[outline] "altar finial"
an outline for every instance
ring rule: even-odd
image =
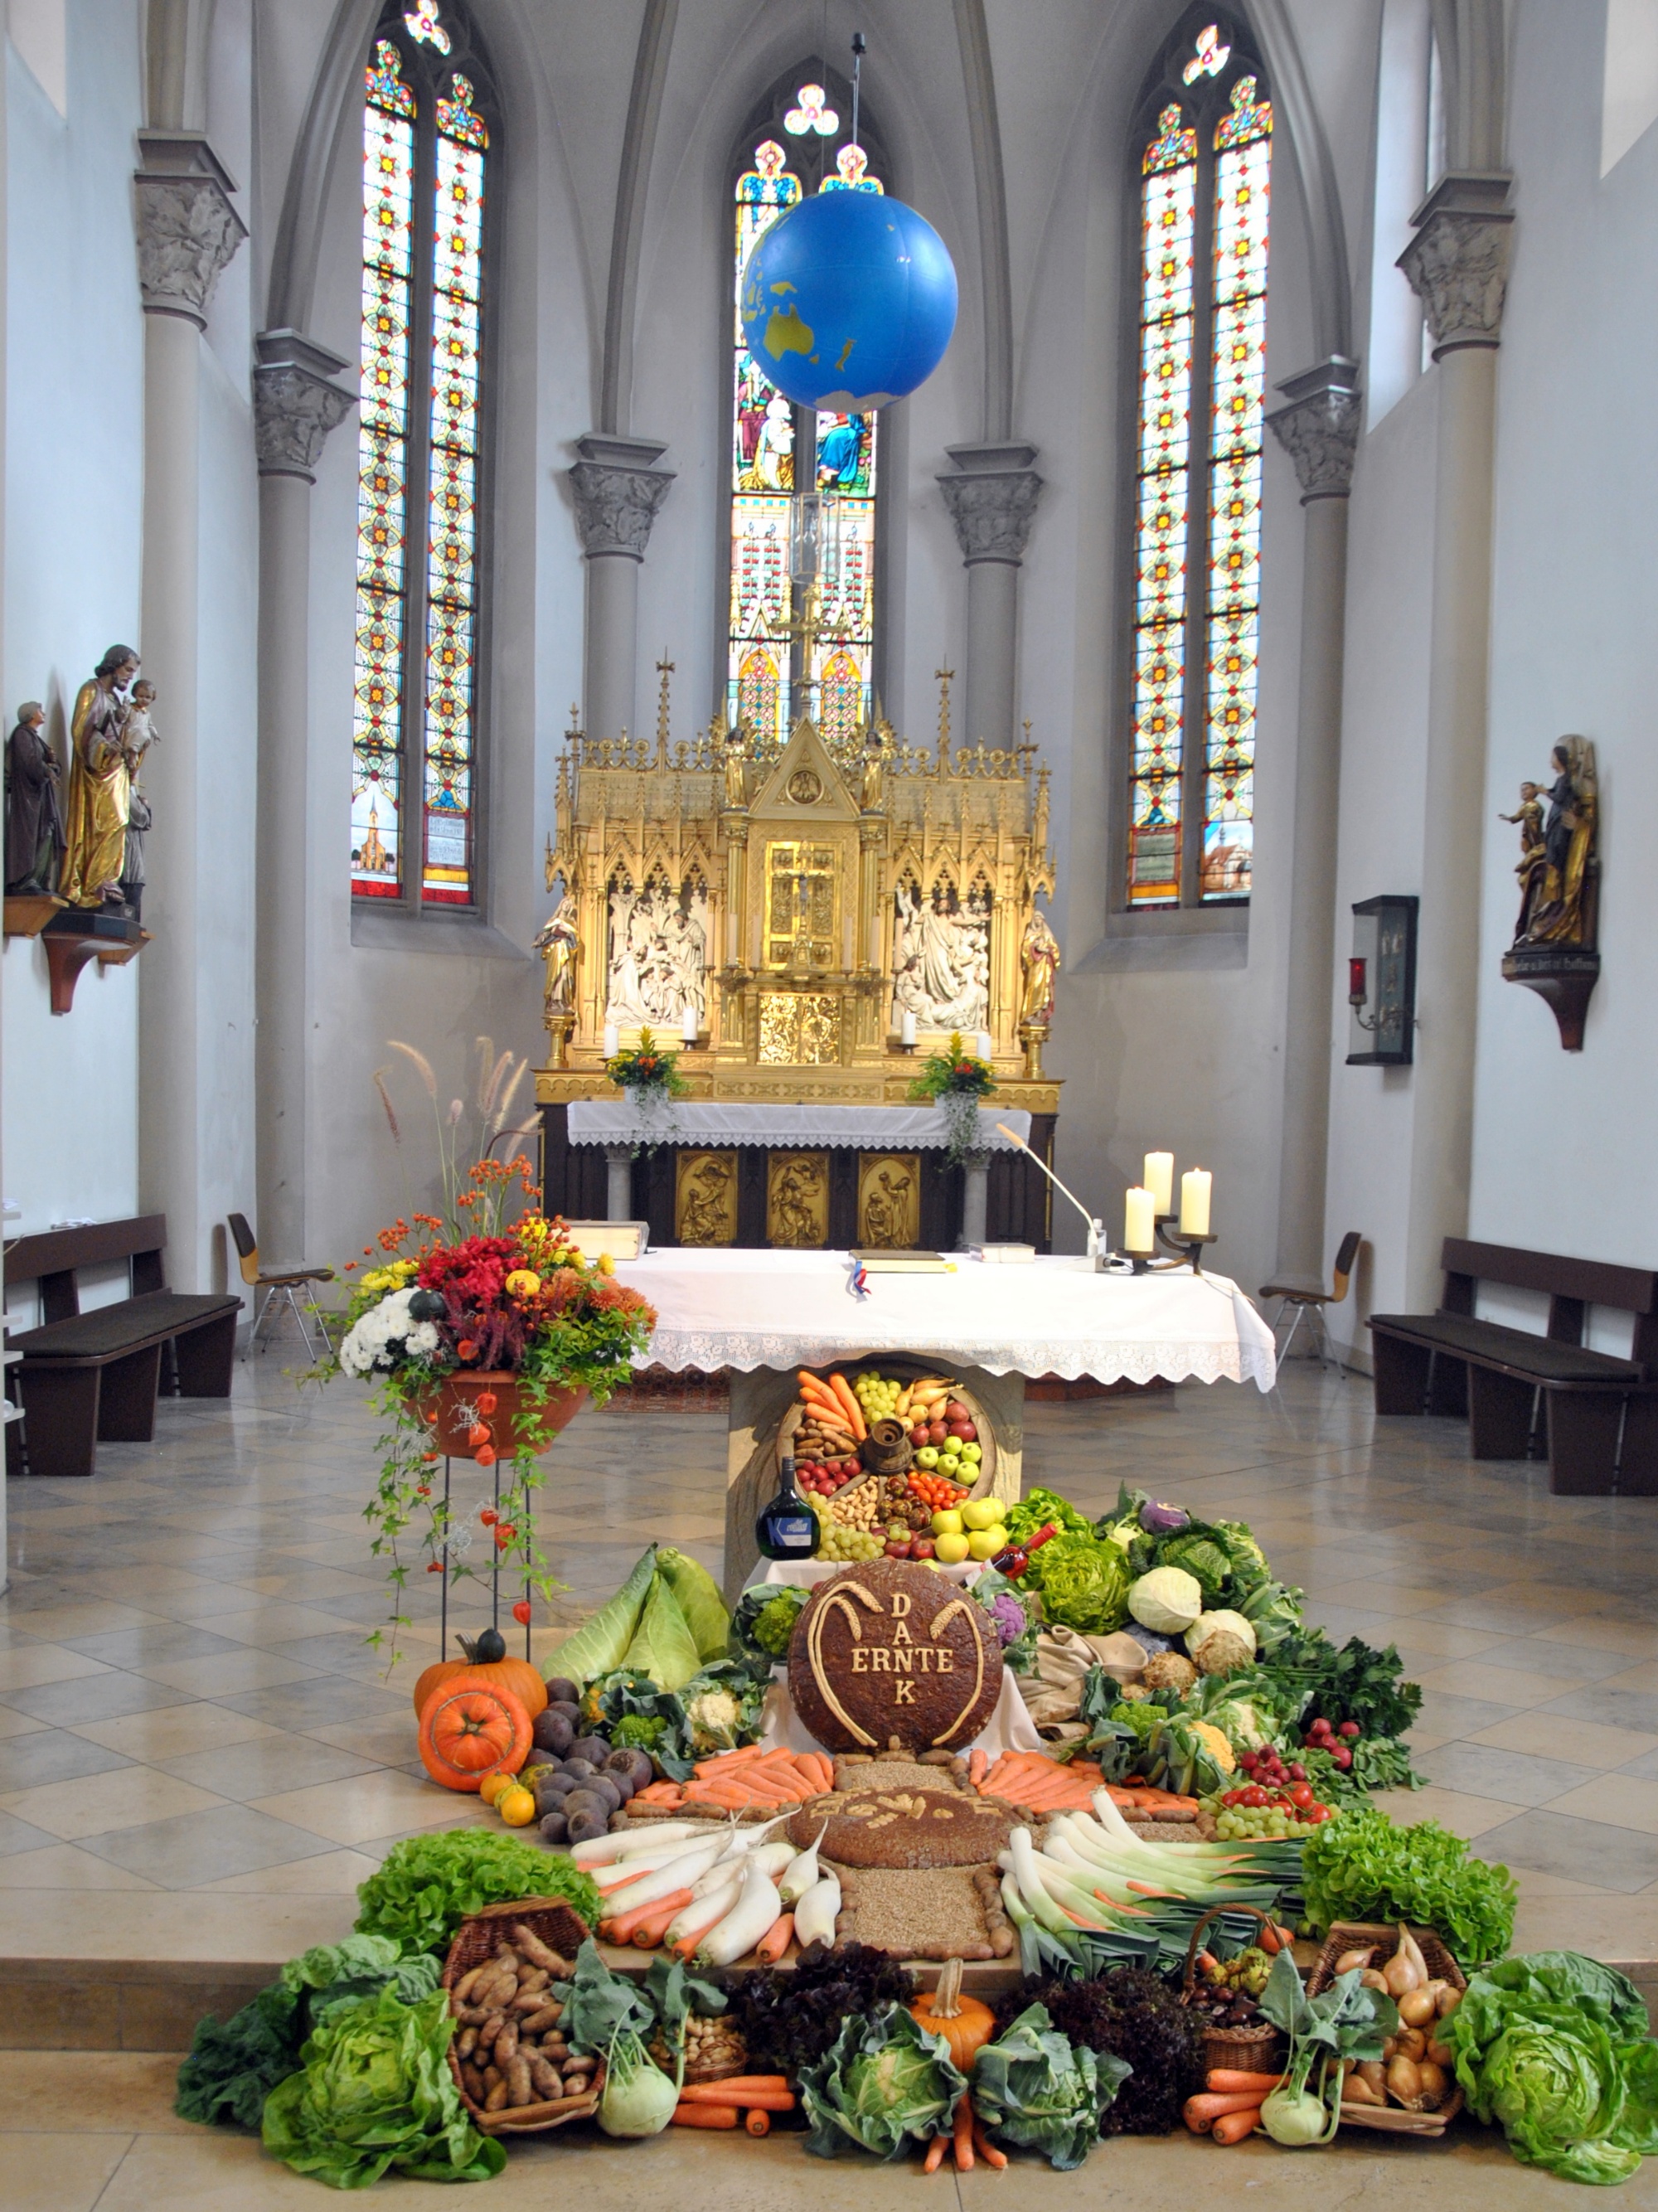
[[[655,665],[660,679],[657,730],[658,766],[667,766],[670,723],[670,678],[677,665],[666,658],[665,646],[662,656]]]
[[[954,668],[942,665],[934,671],[935,679],[940,684],[940,694],[938,716],[938,757],[939,773],[949,773],[949,746],[950,732],[950,684],[956,675]]]

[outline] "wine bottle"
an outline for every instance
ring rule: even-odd
[[[1023,1574],[1029,1565],[1031,1554],[1058,1533],[1057,1525],[1048,1522],[1023,1540],[1011,1543],[990,1560],[989,1565],[1008,1580],[1016,1580]]]
[[[757,1517],[755,1526],[756,1541],[762,1557],[780,1561],[811,1558],[818,1549],[819,1537],[817,1518],[797,1486],[793,1457],[782,1458],[779,1489]]]

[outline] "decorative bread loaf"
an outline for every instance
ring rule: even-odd
[[[799,1848],[807,1848],[822,1828],[821,1857],[848,1867],[918,1869],[986,1864],[1006,1847],[1012,1824],[1005,1809],[979,1798],[951,1791],[896,1789],[850,1794],[835,1792],[810,1802],[791,1817],[786,1833]]]
[[[788,1680],[796,1713],[814,1738],[834,1751],[884,1750],[896,1745],[919,1753],[969,1743],[984,1729],[999,1698],[1003,1669],[999,1642],[987,1613],[930,1568],[901,1561],[875,1560],[853,1565],[818,1585],[797,1620],[789,1650]]]

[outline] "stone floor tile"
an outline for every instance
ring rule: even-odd
[[[1542,1749],[1570,1755],[1571,1759],[1599,1769],[1620,1768],[1637,1773],[1643,1771],[1643,1761],[1658,1750],[1657,1737],[1581,1720],[1558,1723],[1558,1735],[1540,1741],[1543,1726],[1553,1729],[1557,1724],[1551,1717],[1541,1723],[1534,1714],[1527,1713],[1474,1733],[1469,1741],[1521,1753]]]
[[[328,1849],[327,1844],[306,1830],[251,1807],[209,1800],[210,1808],[111,1830],[83,1838],[87,1850],[169,1889],[194,1891],[230,1875],[291,1863]]]
[[[74,1844],[50,1842],[42,1833],[40,1845],[0,1859],[0,1890],[72,1890],[116,1893],[157,1888],[159,1885],[118,1867]]]
[[[15,1693],[38,1686],[58,1683],[106,1671],[103,1662],[61,1644],[44,1643],[0,1652],[0,1695],[15,1704]]]
[[[452,1793],[437,1790],[428,1780],[415,1781],[400,1772],[383,1770],[364,1773],[345,1786],[323,1785],[269,1794],[253,1801],[258,1809],[340,1844],[355,1844],[396,1833],[399,1835],[448,1824],[458,1813]]]
[[[0,1742],[0,1795],[125,1767],[129,1762],[120,1753],[65,1731],[52,1730]]]
[[[223,1802],[216,1796],[151,1767],[124,1763],[118,1769],[6,1794],[0,1801],[0,1807],[63,1840],[83,1840],[111,1830],[207,1810]]]
[[[1399,1790],[1379,1792],[1370,1802],[1388,1814],[1398,1825],[1409,1826],[1424,1820],[1433,1820],[1465,1839],[1475,1838],[1506,1822],[1521,1809],[1518,1804],[1431,1784],[1419,1791]]]
[[[354,1898],[358,1887],[375,1871],[380,1861],[354,1849],[325,1850],[302,1860],[265,1867],[252,1872],[228,1876],[203,1886],[212,1893],[258,1893],[266,1894],[289,1893]]]
[[[30,1716],[17,1711],[9,1706],[0,1705],[0,1741],[42,1730],[47,1724]]]
[[[209,1751],[278,1733],[268,1725],[203,1700],[193,1700],[159,1709],[106,1720],[76,1723],[73,1733],[127,1757],[152,1764],[193,1752]]]
[[[1593,1684],[1552,1700],[1540,1710],[1573,1720],[1586,1720],[1637,1731],[1658,1733],[1658,1692],[1615,1689],[1604,1684]]]
[[[349,1778],[380,1770],[376,1763],[307,1736],[272,1732],[242,1743],[190,1752],[158,1760],[166,1771],[234,1801],[245,1802],[278,1792],[344,1781]]]
[[[131,1668],[149,1662],[187,1659],[225,1653],[240,1648],[234,1640],[188,1624],[164,1620],[140,1626],[77,1637],[71,1647],[117,1668]]]
[[[1528,1708],[1544,1705],[1582,1686],[1568,1679],[1528,1672],[1522,1668],[1488,1666],[1482,1658],[1452,1662],[1420,1676],[1424,1692],[1436,1692],[1474,1701],[1505,1704],[1512,1707]]]
[[[50,1724],[70,1728],[85,1720],[96,1720],[167,1707],[185,1701],[185,1692],[134,1673],[111,1671],[91,1677],[44,1685],[37,1688],[15,1691],[10,1693],[18,1708]],[[212,1662],[185,1662],[209,1665]]]
[[[1490,1861],[1535,1869],[1571,1880],[1592,1870],[1596,1887],[1618,1893],[1635,1893],[1658,1882],[1658,1835],[1602,1823],[1586,1830],[1582,1816],[1539,1808],[1479,1832],[1472,1842],[1475,1853]],[[1604,1958],[1658,1956],[1655,1953],[1625,1947],[1632,1937],[1598,1954]],[[1587,1942],[1578,1948],[1595,1948]]]
[[[1549,1810],[1624,1829],[1633,1829],[1658,1838],[1658,1779],[1643,1778],[1624,1770],[1600,1773],[1591,1780],[1558,1793],[1547,1802]],[[1593,1841],[1588,1841],[1588,1852],[1593,1853]]]
[[[1458,1740],[1414,1758],[1413,1764],[1427,1781],[1450,1790],[1521,1805],[1540,1805],[1563,1797],[1565,1792],[1589,1784],[1598,1786],[1597,1769],[1559,1758],[1538,1756]],[[1559,1747],[1570,1747],[1569,1732]]]
[[[25,1855],[52,1842],[51,1834],[9,1813],[0,1814],[0,1866],[16,1855]]]
[[[307,1666],[297,1658],[246,1646],[234,1646],[227,1655],[211,1658],[164,1662],[145,1666],[142,1671],[153,1680],[193,1697],[215,1698],[222,1702],[238,1692],[268,1692],[282,1686],[321,1679],[321,1670]]]
[[[0,2172],[0,2212],[92,2212],[94,2206],[107,2203],[107,2191],[136,2139],[127,2130],[88,2132],[83,2117],[79,2126],[60,2131],[36,2129],[4,2137],[4,2167]]]

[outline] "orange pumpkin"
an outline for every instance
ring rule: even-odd
[[[522,1702],[532,1722],[548,1703],[546,1685],[537,1668],[528,1660],[509,1656],[499,1631],[489,1628],[475,1638],[459,1637],[465,1657],[441,1660],[423,1669],[414,1687],[413,1700],[416,1714],[422,1714],[434,1688],[463,1675],[470,1683],[493,1684],[509,1689]]]
[[[952,2060],[962,2071],[970,2073],[977,2051],[994,2037],[995,2023],[993,2010],[975,1998],[961,1994],[963,1960],[954,1958],[945,1963],[936,1990],[920,1994],[908,2008],[925,2033],[944,2038]]]
[[[418,1748],[428,1771],[439,1784],[459,1791],[477,1791],[484,1777],[500,1769],[516,1773],[526,1759],[532,1741],[531,1720],[521,1700],[503,1686],[465,1681],[439,1684],[421,1716]]]

